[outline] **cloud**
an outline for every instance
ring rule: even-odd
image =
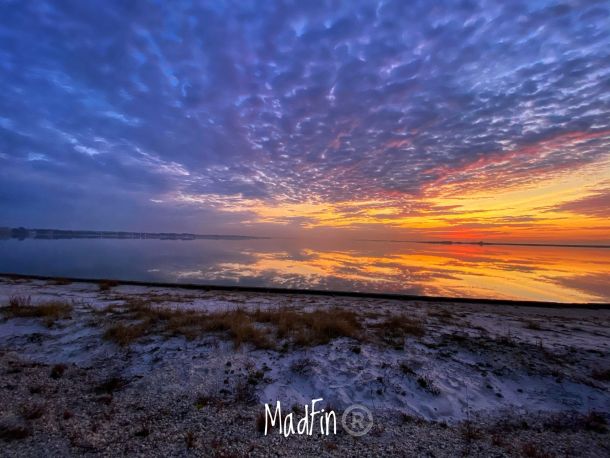
[[[574,213],[582,215],[593,216],[603,218],[610,218],[610,188],[607,188],[585,197],[575,200],[567,202],[553,208],[554,211],[561,211]]]
[[[427,204],[420,200],[444,189],[461,196],[461,189],[487,189],[526,185],[606,158],[610,144],[610,38],[607,27],[610,11],[605,2],[575,2],[567,6],[556,1],[472,2],[438,2],[433,9],[424,1],[277,2],[179,3],[147,5],[121,2],[35,2],[4,2],[0,33],[1,121],[0,150],[1,178],[12,177],[28,190],[19,200],[4,200],[24,221],[37,220],[34,202],[43,196],[58,207],[76,205],[82,194],[126,220],[133,208],[149,209],[150,200],[162,202],[153,211],[173,215],[171,204],[213,213],[218,224],[233,222],[237,212],[231,206],[256,202],[266,205],[314,203],[345,208],[340,217],[349,216],[352,201],[380,201],[405,213],[418,214]],[[12,180],[1,180],[0,195],[14,195]],[[61,219],[62,211],[43,215],[48,224]],[[110,202],[102,199],[109,187],[117,198]],[[307,214],[289,221],[307,225]],[[46,161],[27,161],[44,155]]]

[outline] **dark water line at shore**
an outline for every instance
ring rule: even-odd
[[[206,284],[180,283],[154,282],[100,278],[88,278],[60,277],[59,279],[74,282],[93,283],[104,281],[115,281],[119,284],[125,285],[193,289],[198,290],[248,292],[280,294],[308,295],[384,299],[406,301],[439,302],[448,302],[472,304],[505,305],[527,307],[560,308],[597,309],[610,309],[610,303],[571,303],[519,300],[437,296],[427,296],[387,293],[361,292],[344,291],[270,287],[237,286]],[[28,275],[24,274],[0,272],[0,277],[15,279],[26,279],[52,281],[59,280],[57,276]]]

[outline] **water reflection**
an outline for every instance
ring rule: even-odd
[[[503,298],[570,302],[610,302],[610,250],[539,247],[518,247],[451,245],[431,245],[373,242],[299,242],[292,240],[208,240],[186,241],[136,240],[6,240],[0,242],[0,271],[47,275],[104,278],[108,277],[139,280],[345,290],[469,297]]]

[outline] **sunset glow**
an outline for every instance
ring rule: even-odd
[[[610,160],[603,158],[599,162],[556,173],[541,173],[534,182],[530,177],[524,177],[523,183],[514,183],[510,171],[505,170],[492,179],[482,171],[494,163],[471,167],[469,172],[475,176],[468,183],[440,185],[431,188],[420,197],[411,197],[389,192],[385,200],[356,200],[331,203],[318,199],[302,203],[248,199],[238,196],[227,203],[218,196],[178,196],[178,201],[211,205],[225,212],[252,213],[252,217],[247,220],[248,224],[264,223],[285,225],[297,220],[302,228],[332,227],[352,229],[360,227],[394,229],[398,235],[402,227],[414,236],[430,236],[457,240],[482,239],[522,240],[559,242],[564,241],[607,241],[610,233],[610,207],[604,206],[603,199],[607,199],[610,191]],[[604,137],[604,141],[610,144],[610,137]],[[508,183],[502,184],[503,179],[508,178]]]
[[[358,246],[343,245],[335,249],[313,247],[302,250],[296,257],[286,251],[242,252],[243,261],[221,262],[201,269],[185,270],[174,273],[181,282],[204,281],[213,283],[238,281],[252,277],[262,283],[278,287],[321,289],[331,288],[349,290],[387,292],[450,297],[476,297],[563,302],[591,302],[607,300],[610,296],[610,288],[606,281],[610,273],[609,255],[604,251],[588,250],[584,251],[546,248],[533,251],[529,248],[486,247],[458,245],[448,246],[398,244],[382,245],[372,243]]]

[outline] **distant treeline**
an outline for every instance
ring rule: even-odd
[[[610,248],[610,245],[604,244],[572,244],[550,243],[503,242],[490,242],[480,241],[476,242],[443,240],[437,241],[432,240],[420,241],[414,240],[370,239],[362,239],[358,241],[369,242],[405,243],[429,244],[440,245],[468,245],[491,246],[510,246],[533,247],[550,247],[573,248]]]
[[[514,246],[537,247],[547,247],[580,248],[610,248],[610,245],[594,244],[571,244],[549,243],[520,243],[516,242],[512,243],[508,242],[487,242],[483,241],[475,242],[453,241],[420,241],[416,243],[430,244],[457,245],[478,245],[483,246],[487,245],[492,246]]]
[[[38,239],[145,239],[178,240],[219,239],[228,240],[257,239],[264,239],[267,237],[257,237],[237,235],[200,234],[182,233],[161,233],[139,232],[111,231],[75,230],[47,229],[32,229],[21,227],[17,228],[0,228],[0,238],[12,238],[22,240],[29,238]]]

